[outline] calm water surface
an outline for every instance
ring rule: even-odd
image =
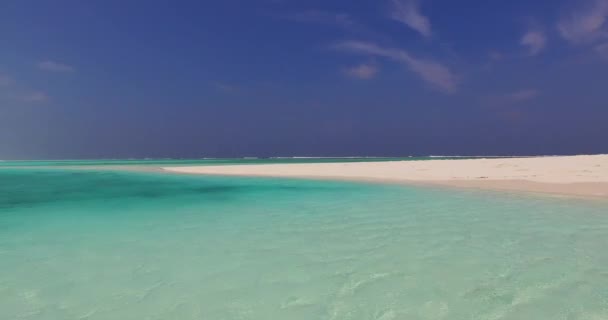
[[[165,174],[30,168],[26,169],[0,169],[0,319],[230,319],[382,319],[608,319],[608,203],[480,192],[339,182],[175,175]]]

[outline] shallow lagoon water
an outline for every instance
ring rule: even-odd
[[[608,203],[602,202],[462,190],[324,181],[170,175],[164,173],[31,169],[0,169],[0,319],[384,319],[608,319]]]

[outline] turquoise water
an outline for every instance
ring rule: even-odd
[[[608,319],[608,203],[481,192],[413,187],[299,180],[211,177],[145,173],[7,168],[0,170],[0,319],[265,319]]]

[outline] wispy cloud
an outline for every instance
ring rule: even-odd
[[[14,81],[10,76],[2,74],[0,74],[0,87],[3,86],[8,86],[15,82]]]
[[[540,94],[538,90],[534,89],[522,89],[524,90],[517,91],[507,95],[506,96],[507,99],[516,102],[530,100],[537,97]]]
[[[49,95],[44,92],[40,91],[36,91],[26,87],[17,82],[11,77],[5,74],[0,73],[0,89],[6,88],[0,91],[2,95],[0,98],[9,100],[30,102],[41,103],[50,100]]]
[[[488,54],[489,59],[493,61],[499,61],[504,59],[505,58],[505,54],[501,52],[495,50],[491,50]]]
[[[315,10],[306,11],[280,16],[286,19],[294,21],[310,23],[317,23],[324,24],[337,25],[344,28],[350,28],[356,25],[356,24],[349,14],[343,13],[331,13],[323,11]]]
[[[300,12],[277,15],[272,15],[279,18],[297,22],[321,25],[331,26],[342,29],[342,30],[355,36],[373,39],[381,39],[386,38],[386,36],[372,29],[356,20],[352,15],[342,12],[337,13],[318,10],[309,10]]]
[[[226,93],[237,93],[240,91],[239,87],[238,87],[234,85],[222,82],[214,82],[213,85],[217,90]]]
[[[66,64],[60,63],[55,61],[48,60],[44,61],[43,61],[38,64],[39,69],[46,71],[57,72],[74,72],[75,68]]]
[[[537,55],[543,51],[546,46],[547,40],[545,35],[543,31],[537,30],[530,30],[523,35],[520,41],[520,44],[528,49],[528,53],[531,57]]]
[[[372,64],[359,64],[361,65],[354,66],[343,70],[346,75],[353,78],[361,79],[365,79],[365,80],[374,78],[378,74],[378,69],[376,65]]]
[[[437,62],[416,58],[411,55],[406,51],[401,49],[389,48],[382,47],[372,43],[360,41],[346,41],[334,45],[334,49],[386,58],[397,62],[402,63],[428,83],[441,91],[448,93],[452,93],[456,91],[458,82],[456,77],[448,68]]]
[[[38,91],[39,92],[33,92],[26,94],[23,98],[24,101],[31,102],[45,102],[49,100],[50,98],[46,93]]]
[[[572,43],[576,44],[592,42],[598,39],[608,37],[608,31],[606,27],[606,22],[608,18],[608,0],[586,0],[587,6],[571,13],[570,15],[565,16],[560,19],[557,26],[560,33],[563,38]]]
[[[524,102],[533,100],[541,95],[540,91],[533,88],[526,88],[507,93],[498,93],[486,95],[481,96],[479,101],[484,105],[489,106],[496,108],[509,108],[517,105]]]
[[[413,29],[426,38],[430,38],[432,35],[432,30],[430,20],[421,13],[419,0],[391,0],[392,8],[391,17]]]
[[[608,60],[608,43],[604,43],[595,47],[595,51],[603,58],[607,60]]]

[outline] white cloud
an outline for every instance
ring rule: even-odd
[[[28,94],[26,94],[22,99],[28,102],[45,102],[49,100],[50,98],[46,93],[42,92],[32,92]]]
[[[373,43],[358,41],[347,41],[339,43],[334,46],[335,49],[343,50],[355,53],[364,54],[382,57],[404,64],[412,71],[422,78],[426,82],[443,92],[452,93],[457,90],[457,78],[448,68],[437,62],[416,58],[412,56],[406,51],[401,49],[387,48],[381,47]]]
[[[520,44],[528,48],[529,55],[533,56],[537,55],[545,48],[547,40],[544,32],[536,30],[531,30],[526,32],[521,39]]]
[[[508,99],[516,102],[529,100],[534,98],[538,96],[539,94],[538,90],[532,89],[526,89],[518,91],[507,95]]]
[[[391,0],[393,6],[391,14],[392,18],[404,24],[418,32],[424,37],[428,38],[432,36],[431,24],[429,19],[421,13],[418,0]]]
[[[72,72],[76,70],[71,66],[61,63],[49,60],[39,62],[38,67],[42,70],[54,72]]]
[[[608,18],[608,0],[589,0],[587,2],[588,6],[572,13],[568,16],[562,18],[558,23],[558,29],[563,38],[570,42],[575,44],[592,42],[598,39],[608,37],[608,31],[606,27],[606,22]]]
[[[348,68],[347,67],[344,71],[345,74],[351,77],[361,79],[370,79],[374,77],[375,77],[378,72],[378,68],[375,65],[371,64],[362,64],[360,65],[355,66]]]
[[[32,91],[19,85],[12,85],[16,83],[13,78],[5,74],[0,74],[0,90],[3,87],[7,87],[6,90],[1,90],[0,93],[3,93],[3,97],[5,99],[27,101],[25,102],[45,102],[51,99],[45,92],[39,91]]]

